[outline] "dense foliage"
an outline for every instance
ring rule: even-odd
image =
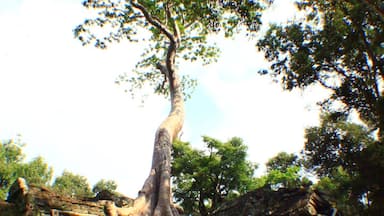
[[[333,195],[337,199],[337,203],[342,210],[349,215],[359,214],[363,214],[365,210],[369,215],[380,209],[383,196],[380,188],[383,187],[383,176],[377,174],[384,171],[384,167],[380,162],[384,156],[382,146],[376,142],[371,133],[364,126],[348,121],[345,115],[338,113],[323,114],[320,126],[308,128],[306,131],[307,140],[305,144],[305,148],[306,166],[320,177],[319,187]]]
[[[27,163],[24,160],[25,156],[22,151],[23,144],[21,144],[19,140],[15,142],[14,140],[7,140],[5,141],[0,141],[0,200],[6,198],[9,189],[13,182],[19,177],[23,177],[30,183],[39,185],[46,186],[50,183],[53,173],[53,169],[47,165],[47,163],[40,156]]]
[[[178,141],[174,145],[172,169],[173,181],[175,185],[174,196],[177,202],[180,202],[185,211],[194,215],[207,215],[225,201],[238,195],[243,194],[252,188],[253,174],[256,166],[246,159],[247,153],[247,148],[243,143],[242,139],[235,137],[226,142],[222,142],[216,139],[205,136],[203,139],[207,148],[206,152],[193,149],[188,143]]]
[[[109,180],[101,179],[93,186],[92,191],[92,192],[96,194],[102,191],[107,191],[112,193],[116,192],[116,190],[118,186],[116,182],[112,180]]]
[[[59,193],[67,196],[74,197],[89,197],[93,195],[89,184],[86,178],[86,177],[80,175],[74,174],[70,172],[65,170],[66,171],[63,171],[62,175],[57,177],[54,182],[52,186],[53,189]]]
[[[372,130],[379,129],[383,131],[383,119],[384,110],[383,91],[380,87],[384,74],[384,49],[383,45],[384,39],[384,18],[369,4],[378,5],[378,1],[362,1],[358,0],[336,1],[331,0],[321,1],[301,1],[297,2],[298,8],[307,14],[306,19],[291,22],[287,25],[272,25],[265,37],[260,40],[257,45],[265,54],[266,59],[272,63],[270,70],[262,71],[280,79],[284,87],[289,90],[298,87],[303,88],[316,83],[332,91],[332,96],[323,103],[323,108],[327,110],[338,109],[343,112],[349,113],[353,110],[357,111],[361,120]],[[337,107],[330,105],[335,102],[340,102]]]
[[[53,175],[53,168],[46,163],[43,157],[40,156],[35,158],[28,162],[24,162],[25,156],[23,152],[23,147],[26,145],[21,143],[20,139],[15,140],[17,141],[11,140],[0,141],[0,200],[6,199],[10,187],[19,177],[23,178],[30,184],[51,188],[59,194],[74,197],[92,197],[102,190],[106,190],[110,192],[115,192],[117,188],[117,183],[112,180],[107,180],[103,179],[97,182],[93,187],[91,192],[90,186],[86,177],[68,171],[64,171],[61,176],[56,177],[53,183],[51,183]]]
[[[257,42],[258,49],[264,52],[267,60],[271,62],[270,69],[261,71],[265,74],[269,74],[282,82],[284,89],[303,88],[318,84],[331,91],[331,96],[321,103],[324,112],[320,126],[306,129],[306,135],[307,140],[304,149],[307,167],[314,171],[321,179],[317,186],[329,192],[337,197],[338,205],[349,215],[364,214],[377,215],[382,213],[384,197],[384,181],[383,177],[384,167],[382,163],[384,156],[384,92],[383,88],[384,68],[384,20],[382,4],[379,0],[366,1],[358,0],[335,1],[331,0],[301,0],[297,2],[298,8],[306,15],[303,19],[295,20],[283,25],[272,25],[264,37]],[[360,120],[352,122],[352,116],[356,112]]]
[[[178,43],[176,65],[182,60],[191,61],[199,61],[205,65],[215,61],[219,54],[219,48],[213,43],[208,43],[208,34],[224,32],[227,37],[234,35],[243,26],[250,31],[257,31],[261,24],[261,12],[270,1],[191,1],[187,0],[167,1],[128,1],[107,0],[93,1],[84,1],[83,5],[87,8],[97,11],[98,15],[94,18],[87,19],[73,30],[75,35],[84,45],[91,44],[98,48],[105,49],[109,44],[127,40],[131,42],[144,42],[146,47],[143,53],[141,61],[137,63],[136,68],[133,73],[123,74],[117,78],[117,83],[121,84],[129,82],[128,91],[133,94],[147,84],[151,85],[156,93],[169,96],[168,84],[163,75],[159,72],[157,67],[159,63],[165,61],[168,52],[170,35],[175,36]],[[186,97],[190,97],[190,92],[196,84],[196,80],[181,72],[182,88]],[[139,4],[149,14],[145,15],[135,6]],[[153,17],[158,24],[151,23],[147,17]],[[107,29],[106,34],[102,34],[98,27]]]
[[[301,161],[298,156],[292,153],[289,154],[285,152],[280,152],[266,163],[267,170],[267,174],[260,178],[265,179],[265,184],[270,186],[272,189],[283,188],[290,188],[307,187],[313,183],[305,176]]]

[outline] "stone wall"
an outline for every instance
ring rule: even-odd
[[[3,216],[61,216],[105,216],[105,209],[108,204],[114,203],[116,206],[123,207],[131,206],[134,200],[127,197],[115,195],[106,191],[101,192],[95,198],[85,198],[81,199],[68,197],[59,195],[45,187],[43,187],[32,185],[27,185],[24,179],[20,178],[11,186],[7,202],[0,202],[0,215]]]
[[[236,215],[243,216],[260,216],[271,215],[280,216],[284,215],[289,216],[318,215],[336,216],[341,215],[324,197],[319,191],[310,191],[307,189],[302,188],[288,189],[284,188],[274,191],[269,188],[262,188],[250,192],[234,200],[227,202],[213,212],[213,216],[232,216]]]
[[[0,201],[0,216],[102,216],[107,215],[108,206],[114,205],[120,207],[127,207],[132,206],[134,200],[124,196],[113,194],[107,191],[101,191],[96,197],[90,198],[78,199],[59,195],[55,193],[47,188],[33,185],[27,185],[24,179],[19,178],[11,187],[7,201]],[[316,191],[310,191],[304,188],[271,190],[268,186],[248,193],[234,200],[225,203],[213,212],[212,216],[257,216],[274,215],[278,216],[285,215],[289,216],[316,215],[323,215],[334,216],[341,215],[327,200],[322,192]]]

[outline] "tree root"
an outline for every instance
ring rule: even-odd
[[[107,216],[178,216],[183,214],[183,209],[176,205],[172,204],[170,197],[170,185],[166,183],[167,175],[166,173],[162,178],[160,175],[165,173],[158,173],[152,169],[152,170],[143,187],[139,194],[138,198],[136,198],[132,207],[116,207],[113,201],[106,203],[105,208],[105,212]],[[162,184],[156,181],[158,178]]]

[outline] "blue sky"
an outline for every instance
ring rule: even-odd
[[[144,46],[125,42],[111,46],[108,50],[103,51],[90,47],[83,47],[73,38],[72,29],[89,14],[81,5],[81,0],[0,0],[0,25],[3,29],[0,35],[0,96],[2,103],[0,110],[0,139],[15,138],[17,134],[22,134],[22,141],[27,144],[25,151],[28,160],[40,155],[55,169],[55,175],[60,175],[64,169],[87,177],[92,185],[102,178],[116,180],[122,193],[134,197],[148,174],[151,162],[153,139],[156,128],[168,112],[168,102],[161,97],[149,95],[143,106],[138,99],[134,100],[120,87],[113,83],[118,75],[131,70],[139,59]],[[303,92],[298,91],[288,92],[282,91],[279,84],[273,83],[269,77],[257,75],[257,70],[267,66],[262,54],[256,52],[255,42],[239,36],[234,40],[224,40],[219,37],[213,37],[222,49],[222,55],[217,63],[204,67],[196,64],[184,63],[180,64],[180,70],[196,75],[199,80],[199,85],[192,97],[186,104],[187,116],[183,131],[182,140],[191,142],[193,146],[202,147],[201,136],[206,135],[225,141],[233,136],[240,136],[249,147],[249,160],[262,164],[269,158],[281,151],[298,152],[304,144],[304,127],[317,124],[318,118],[316,101],[325,96],[324,92],[316,88]],[[287,0],[276,0],[276,5],[265,15],[265,19],[283,22],[295,15],[294,9]],[[262,174],[263,169],[259,169],[258,174]]]

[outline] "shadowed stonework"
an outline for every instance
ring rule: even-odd
[[[92,198],[73,198],[59,195],[55,193],[47,188],[27,184],[24,179],[19,178],[11,187],[7,201],[0,201],[0,215],[5,216],[101,216],[108,215],[108,207],[112,205],[119,207],[129,207],[133,205],[133,199],[123,196],[113,194],[107,191],[103,191],[97,194],[97,196]],[[306,215],[325,215],[334,216],[341,215],[326,199],[324,195],[317,191],[309,191],[305,189],[281,189],[274,191],[267,188],[262,188],[250,192],[234,200],[225,203],[213,212],[212,216],[246,216],[283,215],[291,216]]]
[[[99,192],[96,197],[90,198],[73,198],[59,195],[47,188],[31,185],[27,185],[24,179],[20,178],[12,185],[7,201],[8,202],[0,201],[0,216],[7,216],[54,216],[102,216],[106,215],[107,207],[113,203],[119,207],[124,207],[131,206],[134,200],[123,196],[118,196],[106,191]]]
[[[213,216],[231,216],[238,215],[245,216],[284,215],[291,216],[314,215],[327,215],[332,216],[341,215],[324,197],[319,191],[310,191],[301,188],[289,189],[283,188],[276,191],[271,190],[268,188],[262,188],[252,191],[234,200],[227,202],[213,212]]]

